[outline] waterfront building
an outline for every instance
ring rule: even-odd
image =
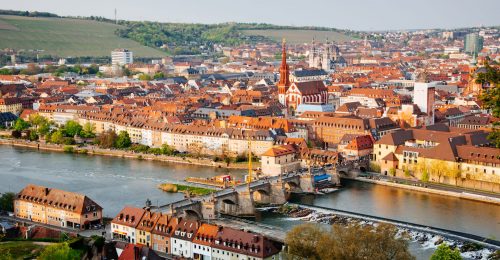
[[[126,207],[122,209],[112,221],[111,224],[111,231],[113,239],[122,241],[133,244],[137,243],[137,227],[146,211],[144,209],[126,206]]]
[[[300,162],[298,159],[298,151],[293,144],[287,144],[285,145],[274,146],[265,152],[261,157],[261,162],[262,174],[270,176],[275,176],[289,172],[295,171],[300,168]]]
[[[22,103],[18,98],[13,97],[9,97],[1,98],[1,94],[0,97],[0,113],[4,113],[9,112],[17,116],[19,116],[23,108]]]
[[[128,64],[132,64],[133,62],[133,52],[127,49],[116,49],[111,52],[112,65],[116,65],[121,66]]]
[[[217,236],[219,230],[219,226],[203,223],[197,231],[192,243],[193,247],[193,258],[201,260],[212,260],[212,248],[211,246],[214,242]]]
[[[152,212],[148,209],[147,208],[145,212],[143,215],[136,228],[136,243],[140,245],[144,245],[148,247],[153,247],[152,240],[152,235],[151,233],[154,228],[156,224],[156,223],[161,215],[160,213]]]
[[[81,194],[45,187],[30,184],[21,190],[16,196],[14,203],[14,213],[16,217],[26,219],[35,222],[56,226],[84,229],[89,229],[91,225],[102,224],[102,207],[86,196]]]
[[[200,225],[200,223],[196,221],[184,219],[181,219],[175,228],[173,233],[171,237],[171,253],[176,256],[179,256],[185,258],[193,258],[193,245],[192,241],[194,240],[196,233]]]
[[[487,147],[490,142],[487,138],[488,133],[484,131],[454,128],[450,128],[445,125],[435,125],[420,129],[411,129],[394,132],[386,135],[376,142],[372,156],[372,162],[380,167],[381,173],[386,175],[391,174],[404,178],[414,177],[422,180],[442,183],[464,187],[499,192],[500,188],[499,168],[500,164],[500,149]]]
[[[269,239],[262,235],[241,230],[238,230],[226,227],[220,227],[215,240],[212,246],[212,259],[227,259],[234,260],[253,259],[257,260],[272,259],[279,259],[279,254],[282,248],[282,244]]]
[[[169,254],[171,253],[171,238],[172,234],[176,227],[179,221],[179,219],[166,214],[159,213],[162,214],[158,218],[156,224],[151,232],[152,234],[152,246],[154,250],[162,252]]]

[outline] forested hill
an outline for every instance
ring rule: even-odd
[[[38,19],[55,19],[43,21],[53,24],[57,23],[60,29],[66,24],[70,25],[84,20],[96,22],[103,22],[109,24],[105,28],[109,29],[111,24],[115,27],[114,34],[119,37],[135,41],[145,46],[163,50],[171,54],[198,54],[213,47],[214,44],[220,44],[224,46],[236,46],[244,43],[271,42],[279,41],[282,37],[295,38],[295,43],[302,42],[309,42],[312,37],[320,35],[322,39],[327,37],[331,40],[343,41],[353,39],[349,36],[356,36],[356,32],[320,27],[305,27],[283,26],[255,23],[237,23],[203,24],[149,22],[145,21],[130,21],[122,20],[116,21],[102,17],[93,16],[85,17],[63,17],[53,13],[4,10],[0,10],[0,15],[24,17],[22,21],[30,19],[34,22]],[[21,20],[12,18],[8,20],[4,18],[4,24],[7,29],[15,28],[16,24],[7,27],[8,23]],[[18,46],[24,46],[37,49],[37,43],[24,43],[20,42]],[[8,39],[10,44],[15,44],[18,37],[14,35]],[[75,52],[76,57],[82,54],[94,55],[93,53]],[[95,24],[81,22],[81,26],[94,26]],[[39,46],[46,51],[51,46]],[[71,49],[66,52],[64,48],[63,54],[71,54]],[[38,30],[43,30],[40,23]],[[17,46],[1,46],[14,48]],[[9,33],[16,34],[12,29]],[[18,31],[18,35],[24,31]],[[113,38],[109,34],[107,38]]]

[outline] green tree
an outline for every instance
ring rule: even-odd
[[[453,250],[445,243],[440,244],[438,247],[431,257],[430,260],[461,260],[462,258],[457,248]]]
[[[139,76],[139,80],[151,80],[151,76],[150,76],[147,74],[142,74],[140,75]]]
[[[167,144],[163,144],[161,148],[162,154],[166,155],[170,155],[169,156],[174,154],[175,150],[174,148]]]
[[[476,83],[484,85],[491,85],[488,89],[483,92],[480,98],[483,102],[483,107],[487,109],[491,109],[492,115],[496,117],[500,117],[500,70],[497,68],[491,67],[488,63],[485,65],[486,69],[486,73],[478,73],[476,79]],[[494,125],[495,126],[493,130],[488,137],[493,143],[497,148],[500,148],[500,122],[495,122]]]
[[[17,131],[22,131],[28,129],[30,126],[30,124],[21,118],[19,118],[15,121],[13,129]]]
[[[48,246],[45,248],[37,259],[42,260],[77,260],[81,259],[81,253],[78,251],[73,249],[65,242],[66,243],[61,243],[53,245]]]
[[[95,136],[95,128],[94,124],[88,122],[84,124],[81,133],[80,131],[80,136],[84,138],[94,138]]]
[[[156,79],[161,79],[165,78],[165,76],[163,72],[158,72],[154,74],[153,78]]]
[[[82,127],[78,122],[72,120],[68,120],[70,121],[67,121],[64,127],[65,133],[65,135],[69,137],[73,137],[76,135],[80,135],[81,132],[83,128]]]
[[[0,196],[0,211],[4,210],[5,211],[13,212],[13,205],[15,197],[15,193],[11,192],[6,192]]]
[[[128,132],[124,131],[120,131],[120,133],[119,133],[115,143],[115,147],[118,148],[122,149],[130,147],[132,143],[129,135]]]
[[[51,134],[50,138],[50,142],[57,144],[62,144],[64,141],[64,135],[62,131],[63,130],[57,130],[57,131]]]

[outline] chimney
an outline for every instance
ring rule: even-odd
[[[50,189],[46,187],[45,190],[45,196],[48,196]]]

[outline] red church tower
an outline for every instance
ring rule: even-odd
[[[286,43],[285,39],[283,39],[282,46],[282,62],[280,68],[280,80],[278,84],[278,98],[280,103],[286,106],[286,101],[285,96],[286,92],[290,86],[289,73],[289,66],[287,65],[286,56]]]

